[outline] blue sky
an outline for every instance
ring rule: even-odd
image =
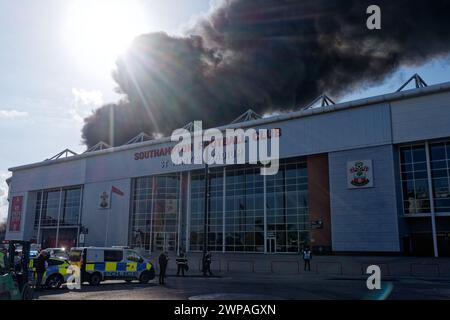
[[[100,23],[107,27],[117,23],[103,17],[94,22],[87,20],[80,21],[74,20],[74,8],[82,9],[89,3],[98,3],[97,10],[107,2],[115,1],[119,12],[133,8],[129,16],[139,13],[139,21],[132,21],[129,31],[137,34],[162,30],[172,34],[181,34],[184,27],[197,16],[209,11],[210,0],[66,0],[0,0],[0,129],[2,133],[0,139],[0,220],[6,216],[6,185],[4,181],[9,175],[7,169],[12,166],[41,161],[67,148],[81,153],[85,149],[81,142],[82,119],[94,109],[104,103],[116,101],[119,97],[113,90],[115,85],[110,76],[114,55],[103,59],[101,50],[109,46],[97,43],[94,37],[89,38],[73,29],[73,24],[82,23]],[[450,81],[450,71],[448,60],[435,60],[423,66],[404,67],[387,79],[383,84],[351,92],[340,101],[350,100],[394,91],[416,71],[430,84]],[[78,10],[77,19],[85,19],[83,10]],[[89,50],[89,43],[99,50]],[[72,40],[75,31],[76,41]]]

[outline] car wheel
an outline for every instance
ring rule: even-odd
[[[147,272],[142,272],[139,278],[139,282],[143,284],[145,284],[149,282],[150,280],[150,274]]]
[[[32,288],[30,286],[26,284],[23,289],[22,294],[22,299],[25,300],[32,300],[33,298],[34,292]]]
[[[59,289],[61,286],[63,282],[63,278],[61,275],[57,274],[53,274],[47,279],[45,285],[46,283],[47,288],[52,289]]]
[[[152,280],[155,278],[155,271],[153,267],[148,271],[149,275],[149,279]]]
[[[92,286],[96,286],[100,284],[101,280],[101,275],[99,273],[95,273],[90,276],[89,284]]]

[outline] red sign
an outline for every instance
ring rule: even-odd
[[[12,198],[12,200],[11,215],[9,227],[9,231],[14,231],[12,232],[20,231],[21,221],[22,212],[23,206],[23,196],[16,196]]]

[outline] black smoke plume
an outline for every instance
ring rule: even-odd
[[[127,53],[118,59],[114,78],[126,99],[117,103],[103,106],[86,119],[83,131],[83,140],[89,147],[101,140],[119,146],[142,131],[152,134],[167,134],[193,120],[203,120],[206,127],[226,124],[251,107],[258,113],[293,110],[324,92],[336,98],[354,89],[379,82],[403,65],[419,65],[432,59],[446,56],[450,51],[450,1],[398,0],[367,1],[363,0],[223,0],[191,27],[184,37],[175,37],[162,33],[145,34],[136,39]],[[382,30],[367,30],[367,6],[375,4],[381,7]]]

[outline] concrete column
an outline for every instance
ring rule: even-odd
[[[331,226],[330,203],[329,180],[329,173],[328,154],[319,154],[321,155],[308,156],[307,159],[308,185],[308,198],[309,222],[322,221],[323,225],[323,229],[311,229],[310,235],[311,237],[311,244],[312,248],[321,246],[331,248]]]

